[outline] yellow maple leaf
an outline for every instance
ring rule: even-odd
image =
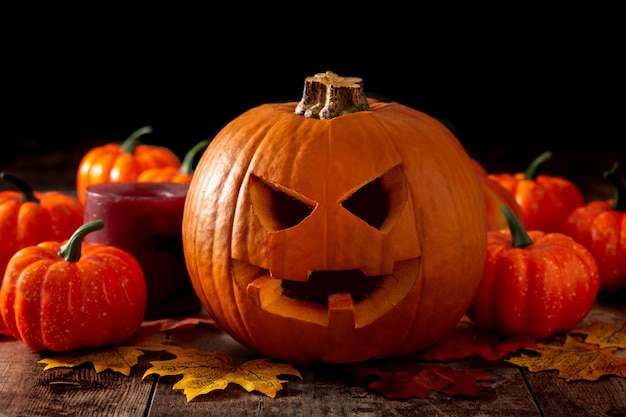
[[[536,348],[530,348],[524,349],[539,354],[539,356],[525,354],[523,350],[520,356],[513,356],[505,361],[527,368],[532,372],[551,370],[558,370],[558,376],[568,381],[577,380],[596,380],[604,375],[614,375],[626,378],[626,358],[613,354],[617,347],[601,347],[594,344],[580,342],[568,334],[563,345],[559,346],[538,343]]]
[[[138,358],[148,351],[162,351],[166,350],[174,353],[182,348],[173,345],[165,339],[159,338],[148,337],[144,338],[135,338],[131,339],[124,344],[101,349],[85,350],[54,354],[38,361],[38,363],[46,364],[44,370],[61,367],[73,367],[88,363],[92,363],[96,372],[101,372],[107,369],[129,376],[132,367],[138,363]]]
[[[282,384],[289,381],[276,378],[280,375],[292,375],[301,378],[300,373],[289,364],[276,363],[266,359],[259,359],[246,362],[241,365],[235,365],[229,356],[221,352],[204,352],[193,349],[185,349],[177,352],[177,357],[171,360],[159,361],[151,361],[152,367],[145,372],[143,378],[154,373],[162,376],[183,375],[182,379],[173,385],[173,389],[183,389],[188,402],[199,395],[208,393],[214,390],[225,389],[229,383],[236,383],[248,391],[258,391],[272,398],[283,388]]]
[[[593,321],[592,323],[584,327],[577,328],[569,333],[573,333],[586,335],[585,342],[597,344],[601,347],[614,347],[623,349],[626,348],[626,322],[619,327],[605,322],[597,321]]]

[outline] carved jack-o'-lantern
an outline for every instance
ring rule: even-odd
[[[410,354],[435,342],[455,326],[471,302],[479,284],[486,252],[486,215],[482,190],[470,158],[451,132],[432,117],[397,103],[385,103],[364,97],[361,79],[339,77],[330,72],[307,78],[301,103],[263,104],[235,118],[217,134],[198,163],[187,196],[183,221],[183,246],[191,280],[207,311],[225,331],[243,344],[273,358],[301,363],[321,361],[340,363]]]

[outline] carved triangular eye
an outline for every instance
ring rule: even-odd
[[[382,185],[382,180],[378,178],[367,184],[358,190],[346,200],[342,202],[342,206],[356,216],[360,218],[373,227],[380,228],[387,216],[388,196]]]
[[[316,204],[309,199],[283,186],[267,182],[260,178],[254,175],[250,175],[249,182],[250,197],[252,202],[253,208],[263,227],[269,231],[277,231],[286,229],[297,225],[310,215]]]
[[[400,214],[407,200],[407,187],[403,172],[399,166],[396,166],[379,177],[366,184],[354,192],[341,203],[343,207],[373,227],[385,232],[392,228]]]

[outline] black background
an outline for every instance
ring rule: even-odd
[[[247,109],[266,102],[299,100],[305,77],[329,70],[341,75],[362,77],[367,95],[379,95],[423,111],[450,124],[469,153],[491,169],[520,169],[544,149],[556,150],[555,163],[545,169],[569,175],[606,170],[614,160],[624,164],[624,30],[618,10],[601,9],[502,9],[450,6],[438,11],[427,11],[418,4],[404,9],[383,5],[367,11],[357,3],[343,7],[319,4],[303,5],[302,10],[285,10],[265,4],[253,7],[234,4],[231,11],[205,5],[197,10],[131,10],[93,9],[19,11],[6,17],[18,22],[3,35],[2,117],[3,121],[1,165],[12,167],[18,162],[37,170],[38,155],[56,153],[80,155],[96,144],[122,140],[139,127],[150,124],[155,131],[142,139],[144,143],[168,146],[181,157],[194,143],[213,136],[223,125]]]

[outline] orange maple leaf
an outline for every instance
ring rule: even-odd
[[[413,397],[426,398],[434,391],[453,396],[463,396],[476,397],[489,388],[476,383],[480,381],[493,381],[494,379],[482,370],[456,370],[446,365],[419,364],[408,358],[380,361],[371,361],[346,365],[346,369],[359,379],[365,379],[374,374],[380,378],[370,383],[369,388],[380,391],[389,398],[398,399],[404,399]]]
[[[54,354],[38,361],[46,365],[44,370],[62,367],[74,367],[89,363],[93,365],[96,372],[101,372],[108,369],[129,376],[132,367],[138,364],[138,358],[148,352],[167,352],[174,358],[150,361],[152,367],[146,370],[142,378],[152,374],[163,376],[174,375],[182,375],[182,379],[173,386],[174,389],[183,389],[188,401],[199,395],[218,389],[225,389],[229,383],[235,383],[250,391],[255,390],[273,398],[287,380],[277,379],[277,375],[294,375],[301,378],[300,373],[289,364],[277,363],[267,359],[252,360],[239,366],[235,365],[227,354],[220,352],[204,352],[176,345],[165,339],[150,337],[131,338],[126,344],[104,348]]]
[[[568,381],[577,380],[596,380],[605,375],[614,375],[626,378],[626,358],[613,354],[617,347],[601,347],[595,344],[579,342],[572,336],[568,334],[563,345],[538,344],[538,348],[531,348],[527,350],[535,353],[531,355],[527,354],[522,351],[521,355],[512,357],[505,361],[527,368],[532,372],[552,370],[558,370],[558,376]]]
[[[236,383],[248,391],[257,391],[273,398],[287,380],[278,379],[277,375],[292,375],[301,378],[300,373],[289,364],[277,363],[267,359],[252,360],[240,365],[235,365],[229,356],[221,352],[204,352],[193,349],[185,349],[177,352],[177,357],[173,359],[164,361],[151,361],[152,367],[145,372],[143,378],[152,374],[163,376],[182,375],[182,379],[174,384],[173,389],[183,389],[188,402],[199,395],[208,393],[214,390],[225,389],[229,383]]]
[[[626,348],[626,321],[620,326],[615,326],[605,322],[597,321],[597,320],[586,326],[578,328],[570,332],[572,334],[581,334],[586,336],[585,342],[599,345],[601,347],[607,347]]]
[[[53,354],[37,362],[45,364],[44,370],[61,367],[75,367],[88,363],[92,364],[96,372],[101,372],[108,369],[129,376],[132,367],[138,364],[138,358],[149,351],[169,351],[174,354],[181,348],[164,339],[147,337],[148,338],[136,338],[130,339],[127,343],[116,346],[102,348],[59,353]]]

